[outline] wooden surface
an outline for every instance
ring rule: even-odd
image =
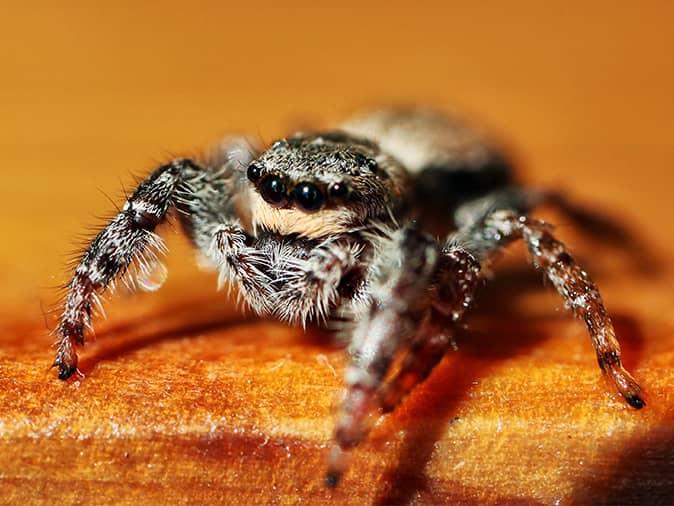
[[[320,503],[353,504],[523,503],[528,504],[671,504],[674,496],[674,233],[672,203],[674,133],[672,4],[667,2],[583,4],[520,2],[501,7],[460,4],[411,8],[402,3],[332,8],[254,4],[247,8],[168,2],[156,7],[128,4],[109,9],[74,2],[3,6],[0,89],[2,164],[0,231],[0,504]],[[635,413],[610,394],[600,375],[584,329],[562,310],[560,301],[526,267],[518,247],[498,265],[495,281],[481,290],[478,307],[457,339],[458,347],[399,411],[381,421],[366,444],[354,453],[349,472],[336,492],[326,491],[321,480],[345,363],[343,352],[314,328],[306,332],[247,317],[215,290],[215,275],[198,272],[183,240],[170,234],[169,283],[155,295],[120,295],[108,303],[108,320],[97,322],[97,341],[82,352],[84,379],[62,384],[49,369],[53,352],[43,313],[53,303],[74,238],[113,208],[105,196],[130,185],[129,169],[138,173],[171,155],[205,145],[229,130],[250,130],[268,141],[291,125],[327,122],[361,105],[389,101],[457,105],[487,122],[514,150],[528,182],[567,190],[578,199],[615,212],[645,245],[627,252],[579,234],[564,223],[557,229],[598,281],[622,341],[626,363],[648,392],[648,407]]]

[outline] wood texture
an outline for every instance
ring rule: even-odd
[[[413,9],[401,4],[325,8],[263,5],[233,8],[211,3],[188,8],[167,2],[160,7],[122,5],[108,10],[83,4],[7,6],[2,19],[2,169],[0,231],[0,504],[288,504],[297,503],[374,504],[507,503],[530,504],[671,504],[674,493],[674,234],[672,204],[674,46],[671,3],[577,5],[522,2],[504,8],[430,5]],[[345,364],[344,353],[316,328],[306,332],[246,316],[215,290],[215,275],[198,272],[185,242],[169,232],[169,283],[155,295],[118,295],[107,304],[108,318],[97,323],[97,340],[82,351],[83,379],[62,384],[50,368],[52,319],[41,314],[55,301],[71,239],[113,207],[97,189],[114,194],[129,169],[138,172],[170,152],[193,149],[230,130],[249,130],[268,140],[284,132],[287,125],[328,121],[361,104],[386,101],[458,104],[486,121],[514,150],[528,182],[567,190],[578,199],[615,212],[644,245],[628,251],[579,234],[563,221],[557,230],[598,281],[623,345],[625,363],[648,391],[647,408],[635,413],[612,395],[602,379],[583,327],[562,309],[560,301],[525,264],[522,248],[513,248],[497,266],[493,282],[484,287],[453,352],[396,413],[381,420],[369,441],[354,453],[349,473],[335,492],[323,488],[322,476]]]

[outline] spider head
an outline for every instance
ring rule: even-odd
[[[247,167],[247,175],[250,185],[251,212],[255,225],[284,235],[293,234],[314,238],[346,232],[367,225],[368,221],[375,219],[387,220],[400,206],[406,174],[400,165],[389,157],[381,153],[374,143],[339,132],[329,132],[320,134],[300,135],[278,141]]]

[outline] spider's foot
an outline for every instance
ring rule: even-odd
[[[626,402],[633,408],[638,410],[644,407],[646,404],[642,397],[636,394],[632,394],[625,397]]]
[[[634,409],[638,410],[643,408],[646,404],[643,396],[641,387],[636,382],[627,371],[622,370],[624,374],[620,375],[620,381],[616,381],[620,394],[628,405]]]
[[[336,488],[339,483],[341,477],[341,473],[334,471],[328,471],[325,476],[325,485],[329,488],[333,489]]]
[[[75,374],[83,378],[83,374],[78,370],[78,359],[77,355],[71,346],[67,346],[59,350],[56,357],[51,367],[56,367],[58,370],[58,378],[63,381],[67,380]]]
[[[335,445],[332,449],[329,457],[326,474],[324,480],[326,487],[333,489],[337,487],[345,470],[347,463],[347,455],[339,446]]]
[[[619,365],[618,366],[609,368],[606,371],[616,387],[618,391],[628,405],[637,410],[642,409],[646,404],[641,387],[626,369]]]
[[[634,378],[622,365],[618,350],[612,350],[599,356],[599,366],[618,391],[625,401],[634,409],[642,409],[646,404],[643,397],[642,389]]]
[[[75,365],[69,365],[59,362],[57,359],[52,365],[52,367],[58,367],[58,378],[63,381],[67,380],[75,374],[76,374],[81,377],[84,375],[78,370],[76,363]]]

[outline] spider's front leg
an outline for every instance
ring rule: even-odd
[[[177,209],[188,234],[198,247],[203,247],[201,241],[216,224],[233,214],[231,202],[235,174],[253,157],[251,145],[243,139],[233,138],[222,146],[220,153],[204,164],[188,159],[178,159],[156,169],[141,183],[125,203],[122,209],[93,240],[84,252],[69,283],[61,316],[57,328],[57,351],[53,366],[57,367],[59,378],[65,380],[77,371],[78,358],[74,346],[84,344],[85,328],[90,328],[93,308],[99,304],[99,295],[125,274],[133,263],[137,262],[141,270],[148,267],[147,262],[156,263],[157,250],[164,250],[161,240],[154,230],[165,221],[173,208]]]
[[[355,447],[366,437],[379,407],[388,402],[396,403],[406,378],[416,383],[419,380],[410,376],[425,376],[426,358],[434,366],[444,352],[450,337],[440,324],[440,315],[458,320],[469,305],[479,279],[479,265],[473,256],[459,248],[442,250],[439,244],[408,227],[396,233],[382,245],[380,258],[374,263],[373,270],[376,274],[371,291],[372,301],[369,312],[356,325],[351,346],[352,362],[346,373],[346,392],[335,431],[335,446],[331,453],[326,482],[330,487],[336,485],[345,467],[345,452]],[[396,377],[400,380],[395,387],[388,389],[394,357],[407,353]]]
[[[210,231],[210,246],[205,252],[210,260],[219,267],[220,273],[219,286],[226,282],[231,286],[237,284],[240,294],[258,315],[267,315],[272,312],[274,305],[274,290],[273,281],[270,275],[270,265],[269,257],[255,247],[255,239],[245,231],[237,219],[229,219],[224,223],[214,226]]]
[[[350,273],[359,278],[360,270],[360,256],[362,252],[362,246],[353,242],[329,239],[321,242],[313,249],[306,259],[291,255],[285,255],[275,268],[275,275],[282,285],[278,293],[278,302],[275,313],[278,317],[288,322],[305,324],[309,321],[326,321],[332,310],[341,298],[345,288],[344,280],[348,282]]]
[[[292,324],[303,323],[314,320],[325,320],[342,296],[342,283],[349,273],[359,270],[359,257],[363,247],[353,242],[329,239],[318,243],[309,252],[290,238],[276,238],[273,243],[255,238],[244,231],[235,219],[215,228],[208,257],[220,267],[221,280],[238,286],[241,294],[255,312],[262,315],[273,315]]]
[[[472,305],[476,291],[480,283],[481,268],[476,257],[468,250],[449,241],[443,249],[443,255],[434,283],[438,288],[432,304],[433,309],[431,321],[427,329],[423,329],[412,343],[399,368],[391,378],[383,384],[378,393],[378,403],[384,412],[392,412],[414,388],[425,380],[451,347],[453,343],[453,323],[461,321],[465,313]]]
[[[77,369],[77,356],[74,346],[84,344],[84,330],[91,324],[92,305],[98,304],[99,293],[105,290],[117,276],[124,274],[133,261],[141,258],[150,248],[161,245],[161,241],[154,233],[155,228],[164,221],[179,192],[185,189],[185,182],[203,169],[194,162],[186,159],[176,161],[158,168],[142,183],[124,205],[122,210],[112,220],[95,238],[84,253],[67,288],[68,290],[62,315],[56,331],[58,336],[57,351],[54,366],[58,367],[60,379],[68,379]]]

